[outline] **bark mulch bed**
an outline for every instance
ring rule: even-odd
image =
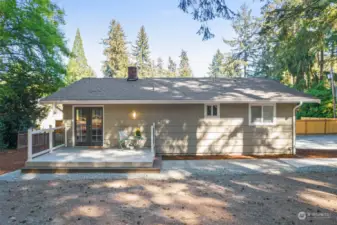
[[[308,149],[297,149],[297,154],[299,157],[308,158],[336,158],[337,156],[337,150],[326,150]]]
[[[23,167],[27,158],[27,150],[25,149],[21,149],[19,150],[9,150],[2,152],[0,152],[0,175],[6,173],[16,170]]]
[[[162,156],[162,160],[214,160],[235,159],[266,159],[287,158],[337,158],[337,150],[320,150],[302,149],[298,149],[296,155],[287,154],[277,155],[201,155],[197,156],[189,155],[182,155],[178,156],[170,155]]]
[[[162,156],[162,159],[165,160],[215,160],[234,159],[266,159],[273,158],[271,159],[280,158],[297,158],[299,157],[295,155],[286,154],[282,155],[201,155],[197,156],[189,155],[184,155],[178,156],[170,155]]]

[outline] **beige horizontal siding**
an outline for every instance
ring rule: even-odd
[[[223,154],[242,155],[252,155],[275,154],[291,154],[291,147],[284,148],[283,146],[278,147],[264,146],[199,146],[197,152],[194,150],[196,146],[173,145],[165,145],[160,153],[162,155],[219,155]]]
[[[140,128],[143,136],[147,138],[145,142],[145,146],[150,146],[150,127],[154,122],[156,125],[156,150],[158,154],[263,154],[286,154],[290,153],[292,144],[292,114],[293,104],[277,104],[277,113],[276,117],[277,124],[273,126],[249,126],[248,119],[248,104],[221,104],[220,109],[220,119],[204,119],[204,104],[176,105],[154,105],[104,105],[104,143],[105,147],[115,147],[118,143],[118,131],[125,130],[130,134],[134,133],[137,128]],[[68,122],[69,127],[68,134],[68,143],[71,143],[72,132],[70,128],[73,124],[68,120],[71,120],[72,106],[67,105],[63,108],[65,113],[64,117]],[[135,110],[137,118],[133,119],[132,114]]]

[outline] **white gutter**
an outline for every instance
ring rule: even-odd
[[[301,101],[300,103],[293,108],[293,150],[292,148],[293,152],[293,155],[296,155],[296,111],[301,105],[302,107],[303,102]]]

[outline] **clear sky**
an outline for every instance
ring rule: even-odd
[[[179,56],[182,49],[186,50],[188,55],[193,73],[195,77],[202,77],[207,76],[208,68],[213,56],[218,48],[223,52],[229,52],[229,47],[224,44],[222,38],[230,39],[235,35],[231,27],[231,22],[221,19],[208,23],[216,37],[207,41],[202,41],[202,37],[196,34],[200,26],[199,22],[193,20],[191,15],[183,13],[178,7],[179,0],[70,0],[54,0],[58,5],[65,10],[66,16],[66,24],[63,28],[67,39],[69,48],[72,48],[76,30],[79,27],[81,34],[85,52],[89,64],[94,70],[99,78],[103,76],[101,70],[102,61],[104,60],[102,40],[107,37],[109,24],[112,19],[115,19],[121,23],[130,45],[135,42],[140,27],[144,25],[149,38],[149,42],[151,54],[151,58],[155,60],[159,57],[163,58],[165,68],[167,65],[168,58],[170,55],[179,66]],[[226,2],[236,12],[245,1],[253,11],[253,15],[258,15],[261,4],[260,1],[248,0],[231,0]]]

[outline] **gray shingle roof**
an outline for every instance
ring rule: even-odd
[[[126,81],[126,79],[102,78],[85,78],[64,88],[41,100],[42,103],[58,102],[63,103],[74,101],[88,100],[93,101],[102,101],[106,100],[115,101],[138,101],[140,102],[148,100],[159,101],[173,101],[190,102],[205,101],[236,102],[269,101],[276,102],[319,102],[319,100],[311,96],[288,87],[273,80],[262,78],[218,78],[214,81],[209,78],[164,78],[140,79],[137,81]]]

